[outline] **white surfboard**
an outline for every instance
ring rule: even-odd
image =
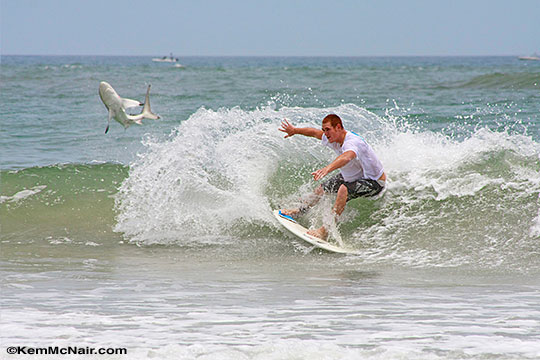
[[[308,230],[293,219],[289,217],[286,217],[280,214],[280,210],[274,210],[273,213],[275,217],[279,222],[283,226],[293,234],[303,240],[317,247],[331,252],[338,253],[351,253],[351,252],[341,247],[337,246],[317,237],[308,234],[307,232]]]

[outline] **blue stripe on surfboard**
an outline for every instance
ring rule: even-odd
[[[295,223],[297,223],[297,221],[292,217],[288,215],[283,214],[280,209],[279,211],[279,215],[284,218],[289,220]]]

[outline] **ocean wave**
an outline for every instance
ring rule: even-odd
[[[457,85],[460,88],[501,88],[524,89],[540,89],[540,73],[519,72],[521,73],[496,73],[480,75]]]
[[[332,234],[358,253],[365,263],[389,262],[413,267],[474,266],[485,268],[540,268],[535,256],[539,251],[540,145],[530,137],[510,131],[495,131],[485,127],[472,130],[456,139],[441,132],[428,131],[409,124],[406,119],[388,114],[382,118],[356,105],[348,104],[333,108],[267,107],[250,110],[236,108],[213,110],[201,108],[182,123],[165,139],[148,137],[144,141],[144,150],[130,166],[109,163],[55,165],[3,172],[0,208],[3,240],[41,239],[50,244],[59,244],[58,239],[71,239],[63,245],[127,241],[140,245],[209,246],[229,246],[238,249],[254,239],[264,239],[274,251],[290,251],[291,240],[274,221],[270,210],[280,207],[293,206],[316,186],[309,173],[332,160],[334,155],[313,139],[297,136],[287,139],[277,130],[282,119],[287,118],[298,126],[317,126],[326,113],[335,112],[341,115],[347,128],[363,135],[379,155],[389,177],[388,190],[381,200],[358,199],[350,202]],[[324,221],[334,199],[329,195],[303,219],[306,225],[317,226]]]
[[[110,231],[114,221],[114,195],[127,174],[127,167],[119,164],[104,163],[94,164],[62,164],[14,170],[2,170],[0,174],[2,181],[0,196],[0,223],[2,227],[1,238],[16,242],[31,242],[41,239],[49,243],[51,239],[62,239],[68,237],[75,239],[74,243],[85,243],[95,240],[96,232],[106,235],[104,241],[114,234]]]
[[[247,231],[273,238],[280,231],[272,218],[271,209],[292,204],[316,185],[310,178],[311,170],[329,162],[334,156],[312,139],[297,137],[284,140],[277,128],[284,117],[301,126],[317,126],[325,114],[335,112],[342,116],[346,128],[361,133],[380,156],[390,180],[387,195],[380,201],[354,200],[347,208],[339,227],[344,242],[361,252],[366,261],[391,261],[410,266],[450,266],[479,264],[486,267],[505,266],[519,260],[534,264],[529,249],[538,247],[531,232],[538,210],[537,196],[540,191],[539,145],[527,136],[479,128],[462,141],[429,131],[414,129],[405,121],[380,117],[360,107],[350,104],[332,108],[264,108],[248,111],[239,108],[212,110],[201,108],[174,131],[167,140],[146,139],[146,152],[130,167],[129,174],[116,196],[117,222],[115,229],[133,242],[144,244],[189,244],[201,242],[242,241]],[[315,208],[313,216],[322,218],[323,209]]]

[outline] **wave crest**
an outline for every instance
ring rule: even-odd
[[[459,85],[462,88],[502,88],[525,89],[540,89],[540,73],[535,73],[523,72],[521,73],[494,73],[477,76],[466,82]]]

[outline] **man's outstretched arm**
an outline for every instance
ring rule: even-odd
[[[289,123],[287,119],[284,119],[281,124],[279,130],[286,133],[285,138],[290,137],[297,134],[316,138],[320,140],[322,139],[323,131],[319,129],[309,127],[301,128],[296,127]]]

